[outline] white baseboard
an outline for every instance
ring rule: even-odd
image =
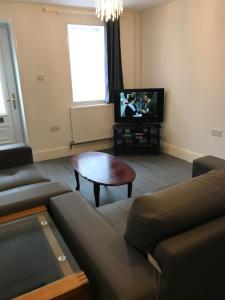
[[[34,161],[36,162],[41,161],[58,158],[62,157],[71,156],[84,151],[97,151],[101,150],[110,149],[113,147],[113,143],[112,139],[106,139],[108,140],[104,140],[86,143],[79,144],[75,145],[71,150],[68,145],[68,147],[61,147],[36,151],[33,152]],[[181,159],[191,162],[195,159],[205,155],[202,154],[196,153],[195,153],[186,149],[182,148],[178,146],[166,143],[162,143],[162,152],[163,152]]]
[[[204,156],[203,154],[195,153],[186,149],[182,148],[178,146],[166,143],[163,143],[162,148],[162,152],[166,153],[171,155],[189,162],[192,162],[193,160],[202,156]]]
[[[62,157],[71,156],[84,151],[95,151],[109,149],[113,147],[113,143],[111,138],[106,140],[97,141],[93,142],[85,143],[74,145],[72,149],[69,148],[69,146],[55,148],[42,150],[33,152],[34,161],[36,162],[41,161],[58,158]]]

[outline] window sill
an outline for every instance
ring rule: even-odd
[[[73,103],[71,107],[73,108],[88,107],[103,106],[105,106],[111,104],[113,103],[108,103],[110,104],[103,102],[105,101],[92,101],[90,102],[79,102]]]

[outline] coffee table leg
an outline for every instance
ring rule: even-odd
[[[80,189],[79,175],[77,171],[75,169],[74,172],[76,180],[77,186],[76,185],[76,190],[79,191]]]
[[[128,183],[128,198],[130,198],[132,193],[132,182]]]
[[[99,207],[99,199],[100,189],[100,185],[96,183],[94,183],[94,193],[95,199],[96,207]]]

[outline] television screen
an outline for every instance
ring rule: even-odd
[[[163,115],[164,93],[164,89],[128,89],[122,90],[117,93],[115,105],[115,122],[144,122],[148,123],[155,122],[163,122]]]

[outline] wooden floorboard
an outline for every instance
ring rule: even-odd
[[[158,156],[151,155],[119,156],[119,158],[123,160],[133,168],[136,172],[136,178],[133,184],[133,191],[132,196],[136,197],[148,192],[154,192],[181,182],[190,178],[191,178],[191,163],[187,162],[166,154],[162,154]],[[57,181],[65,183],[73,190],[75,190],[75,180],[73,170],[70,164],[70,160],[69,156],[64,158],[61,158],[38,163],[39,166],[43,173],[53,181]],[[127,186],[113,187],[105,187],[101,186],[100,199],[100,205],[102,205],[127,198]],[[94,205],[93,184],[82,178],[80,178],[80,191],[83,196]]]

